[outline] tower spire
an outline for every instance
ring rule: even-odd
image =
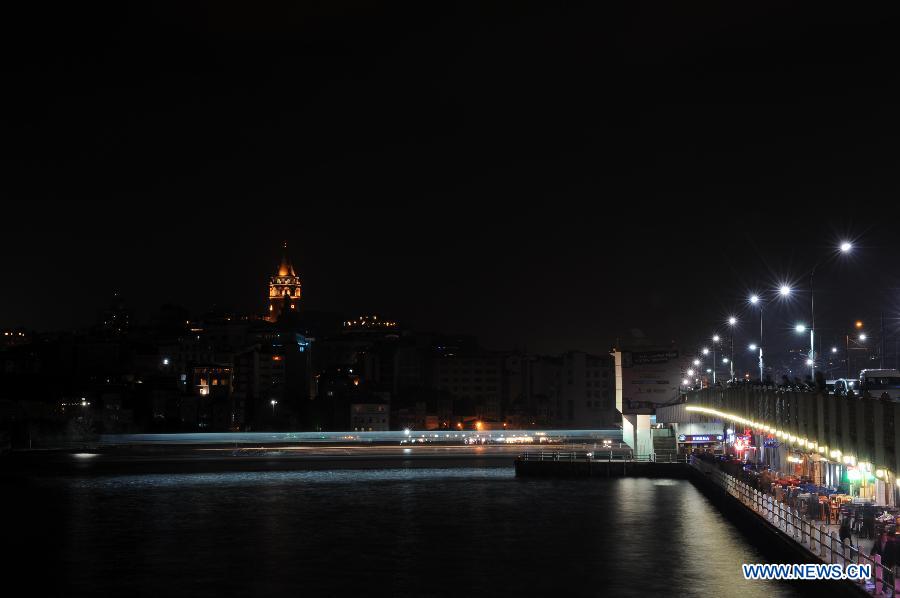
[[[282,258],[279,266],[278,275],[282,277],[287,276],[296,276],[295,272],[287,251],[287,241],[283,241],[283,249]]]

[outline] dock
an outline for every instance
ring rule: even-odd
[[[691,475],[691,466],[684,457],[659,460],[606,452],[595,453],[574,451],[565,452],[555,451],[524,452],[516,458],[515,465],[516,477],[642,477],[688,479]]]

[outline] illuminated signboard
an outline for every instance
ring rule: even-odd
[[[683,443],[702,443],[719,442],[723,441],[723,435],[688,435],[682,434],[678,436],[678,442]]]

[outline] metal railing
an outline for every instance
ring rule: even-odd
[[[893,569],[881,565],[881,555],[865,555],[858,546],[853,546],[841,541],[833,530],[830,534],[822,524],[817,525],[800,514],[798,510],[776,500],[773,496],[758,490],[719,470],[713,465],[696,460],[691,463],[699,470],[709,475],[710,480],[719,486],[749,509],[764,519],[771,525],[806,549],[815,557],[824,563],[840,565],[845,568],[850,564],[870,565],[873,573],[873,580],[854,582],[874,596],[882,596],[885,588],[894,588],[894,596],[900,592],[900,582]]]
[[[645,455],[636,455],[631,452],[621,452],[600,450],[591,452],[583,451],[528,451],[520,454],[518,458],[525,461],[556,461],[579,462],[646,462],[669,463],[688,463],[688,457],[675,454]]]

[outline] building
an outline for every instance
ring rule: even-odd
[[[570,351],[562,356],[558,405],[554,420],[558,426],[573,429],[608,429],[617,424],[619,419],[615,401],[615,370],[613,357],[596,355],[578,351]]]
[[[286,313],[297,310],[301,296],[301,279],[296,273],[287,252],[287,245],[286,241],[283,245],[283,253],[281,261],[275,275],[271,276],[268,293],[268,312],[265,318],[271,322],[276,322]]]
[[[278,405],[282,405],[282,412],[287,406],[286,402],[285,367],[286,363],[284,353],[264,343],[263,345],[255,345],[234,355],[233,388],[236,420],[251,429],[273,426],[279,413]]]
[[[390,412],[390,405],[386,402],[376,402],[368,401],[353,403],[350,406],[350,429],[354,431],[388,431],[390,428],[389,416]]]
[[[476,352],[469,354],[445,353],[437,355],[434,360],[433,375],[433,388],[449,393],[453,398],[457,413],[475,413],[481,420],[501,421],[505,414],[506,400],[506,390],[505,368],[506,354],[490,352]]]

